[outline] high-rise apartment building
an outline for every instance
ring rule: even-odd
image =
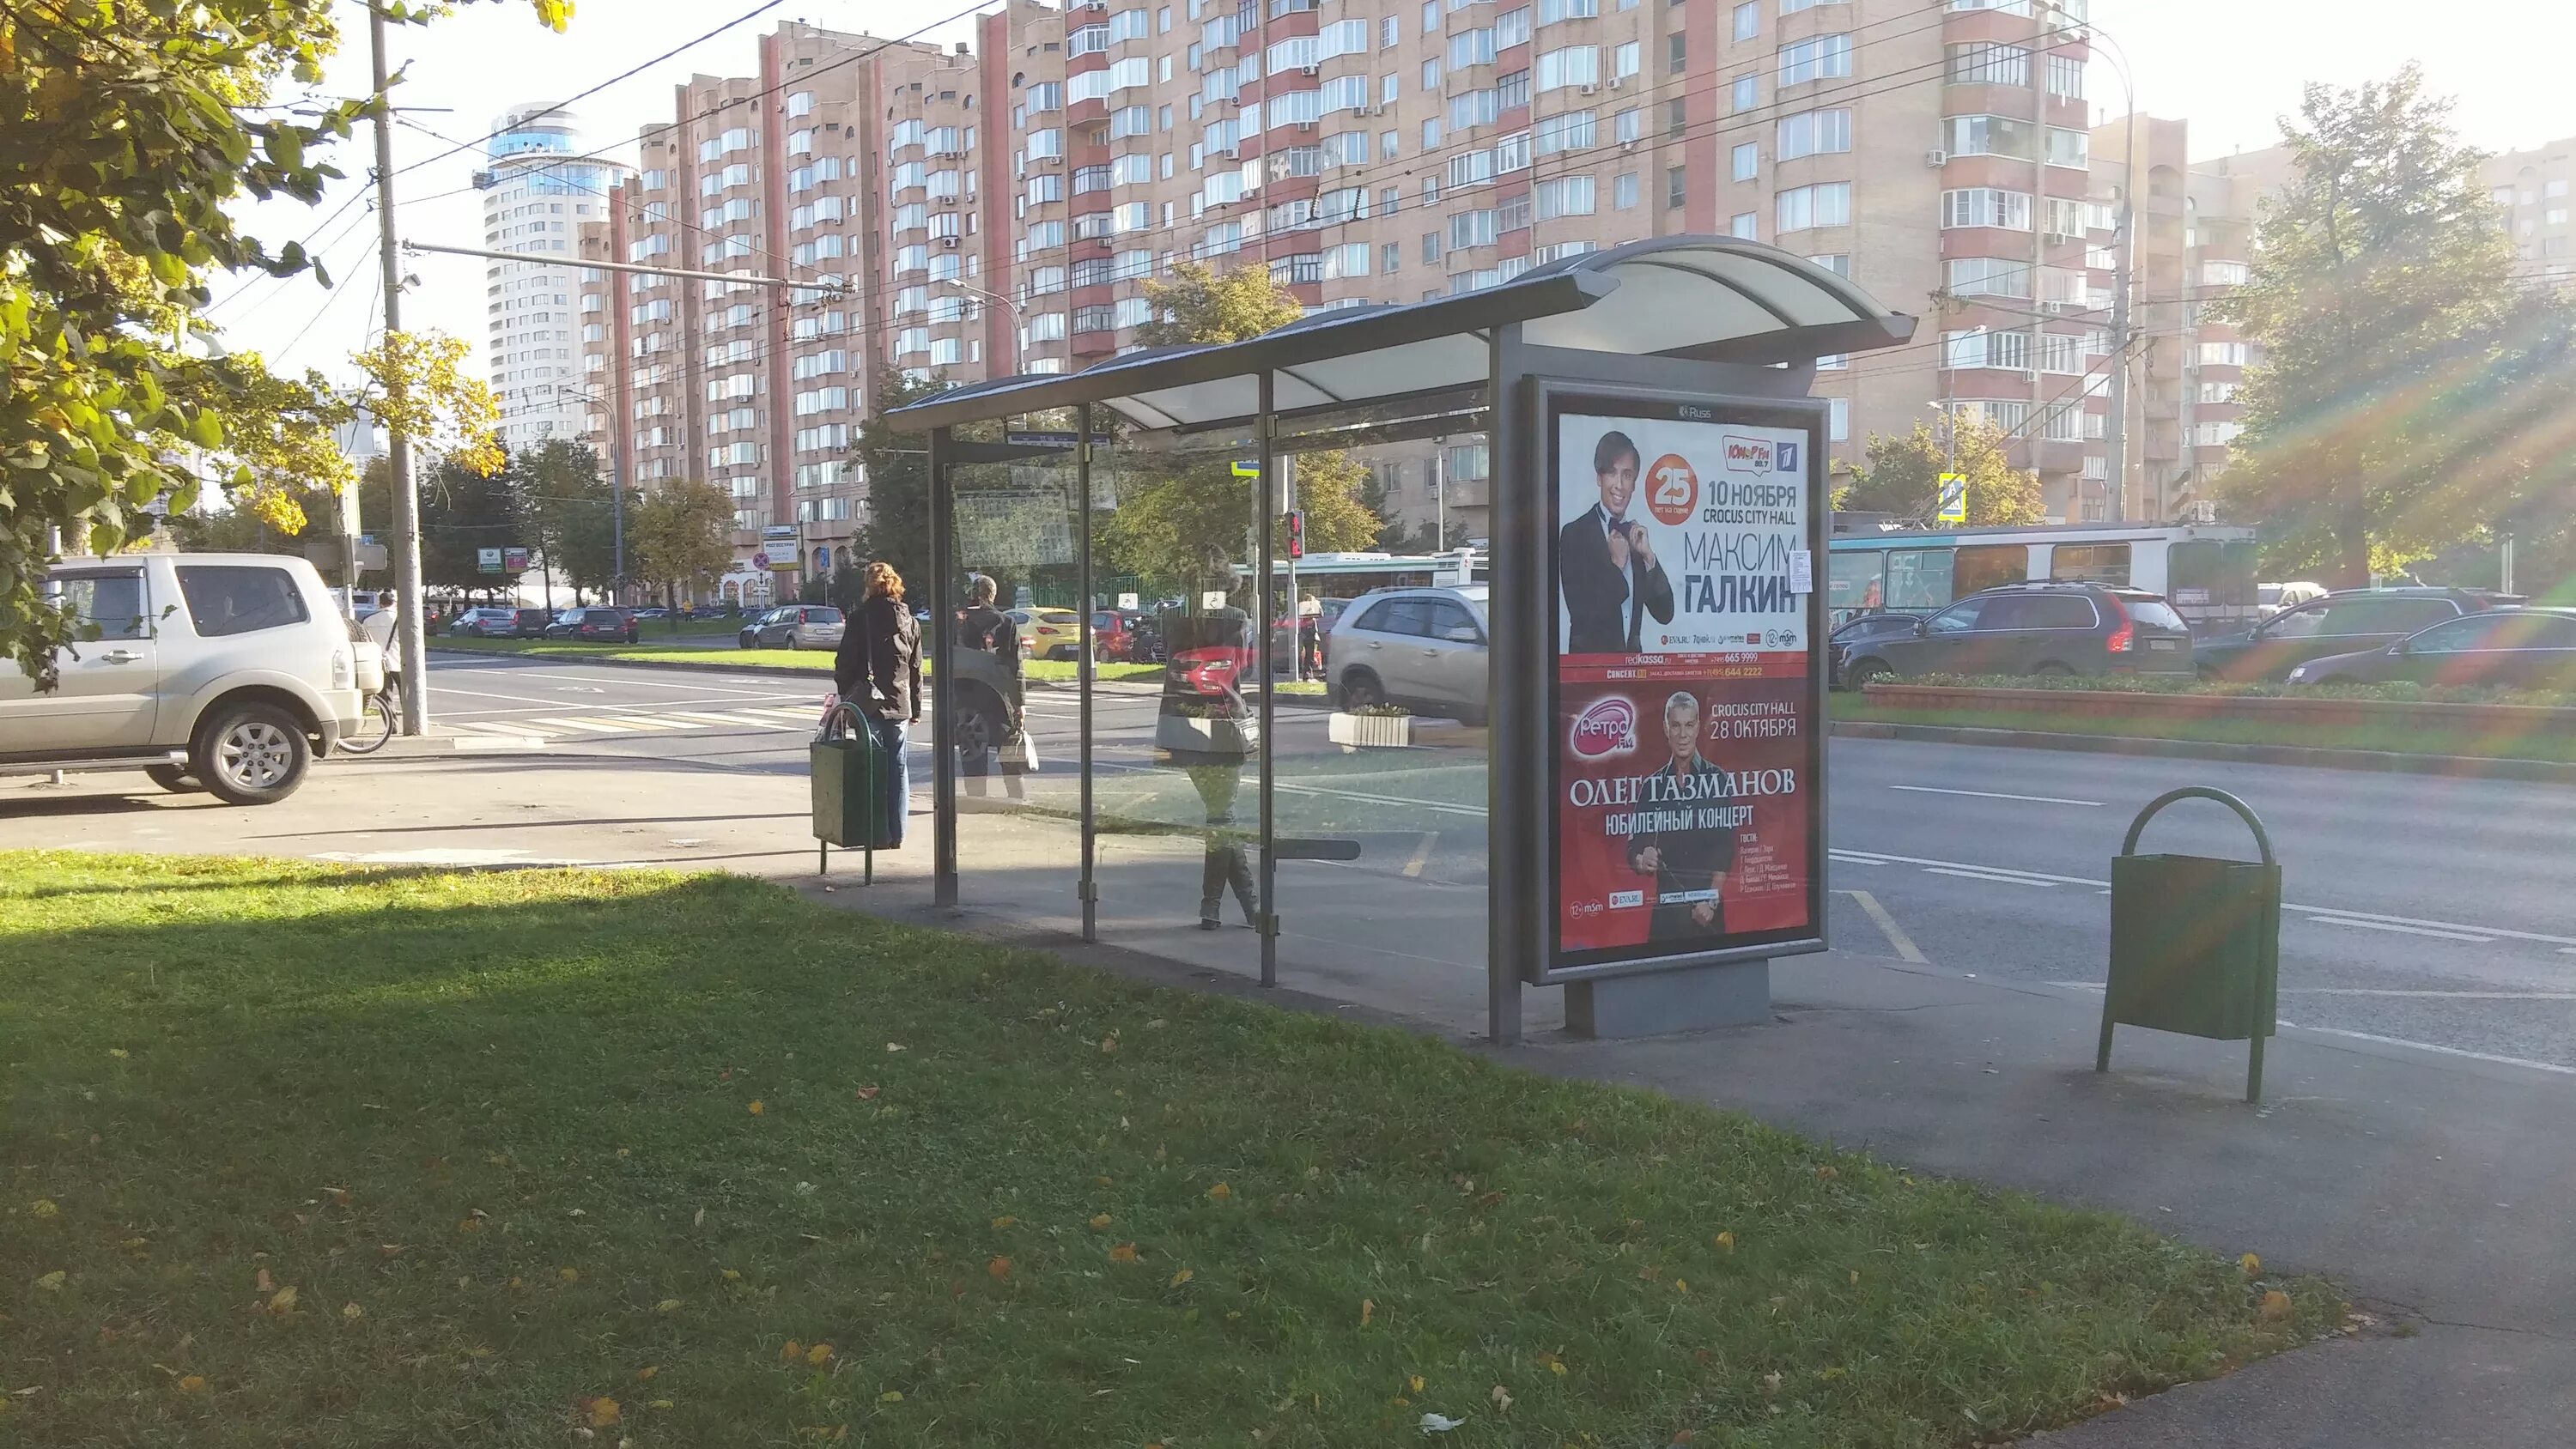
[[[573,330],[577,272],[570,266],[580,229],[605,217],[609,190],[625,172],[623,166],[580,151],[576,114],[557,106],[515,106],[496,118],[484,168],[473,179],[483,194],[485,249],[528,255],[532,261],[487,263],[487,337],[491,382],[501,407],[501,441],[512,450],[534,447],[551,438],[579,436],[584,430],[587,408],[576,395],[581,354]]]
[[[603,424],[638,480],[701,475],[734,493],[741,549],[819,565],[849,537],[865,497],[845,458],[878,366],[958,379],[1081,368],[1130,347],[1151,312],[1145,286],[1184,262],[1264,267],[1311,310],[1409,301],[1495,284],[1558,257],[1685,230],[1749,236],[1814,258],[1927,321],[1916,345],[1820,368],[1837,457],[1856,460],[1868,438],[1950,413],[2005,425],[2059,518],[2098,515],[2111,259],[2105,193],[2092,176],[2086,40],[2079,0],[1402,0],[1393,6],[1334,0],[1082,0],[1064,7],[1010,0],[977,18],[973,43],[945,49],[787,26],[762,41],[760,75],[680,86],[674,122],[645,132],[643,170],[581,254],[783,278],[813,292],[597,273],[584,290],[586,368],[620,395]],[[1481,439],[1387,448],[1373,459],[1393,511],[1420,525],[1438,515],[1480,537],[1491,487]]]

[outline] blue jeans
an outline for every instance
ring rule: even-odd
[[[888,815],[886,836],[892,848],[900,848],[904,841],[909,810],[908,729],[906,721],[899,719],[868,719],[867,726],[877,746],[886,758],[885,805]]]

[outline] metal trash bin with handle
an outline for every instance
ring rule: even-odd
[[[2259,818],[2242,800],[2212,787],[2185,787],[2160,796],[2137,815],[2112,866],[2109,968],[2097,1058],[2097,1072],[2108,1070],[2114,1027],[2122,1024],[2206,1038],[2250,1043],[2246,1101],[2259,1102],[2265,1040],[2276,1032],[2282,873]],[[2170,854],[2140,855],[2136,848],[2149,820],[2171,803],[2192,798],[2214,800],[2235,812],[2251,830],[2261,858],[2257,861]]]
[[[835,700],[828,708],[809,749],[812,827],[818,846],[818,871],[828,873],[830,847],[858,848],[866,852],[863,883],[873,884],[873,850],[893,846],[891,811],[908,803],[892,778],[891,756],[880,747],[855,707],[846,700]]]

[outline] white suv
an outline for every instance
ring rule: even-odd
[[[261,804],[283,799],[299,786],[312,758],[329,753],[359,721],[369,674],[381,671],[380,651],[340,610],[310,563],[286,555],[206,553],[61,560],[48,578],[77,616],[76,643],[58,652],[59,687],[44,694],[17,664],[0,659],[0,775],[55,770],[141,767],[167,789],[205,788],[231,804]]]

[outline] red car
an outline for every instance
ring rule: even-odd
[[[1092,638],[1096,657],[1106,662],[1123,662],[1130,660],[1133,640],[1125,615],[1118,610],[1096,610],[1092,616]]]

